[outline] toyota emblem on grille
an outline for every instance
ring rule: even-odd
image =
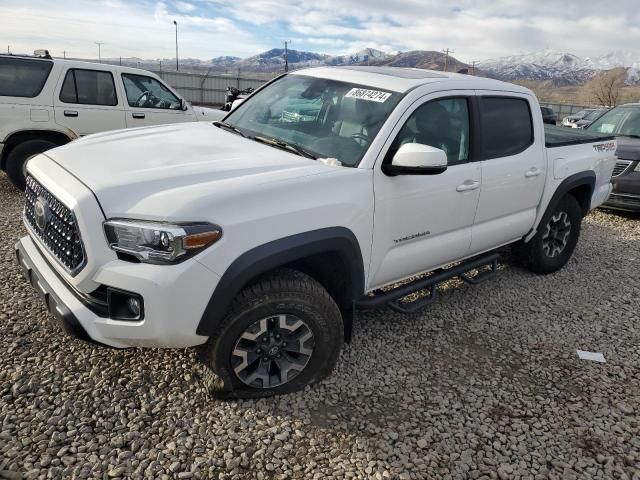
[[[48,222],[49,212],[49,206],[46,200],[40,197],[34,202],[34,213],[35,221],[36,225],[40,231],[44,231],[46,226]]]

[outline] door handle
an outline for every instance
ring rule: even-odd
[[[78,113],[77,111],[65,110],[64,111],[64,116],[67,117],[78,117]]]
[[[133,114],[132,112],[132,117],[137,119],[141,119],[145,118],[145,113],[138,112],[134,112]]]
[[[542,170],[536,167],[535,167],[533,168],[532,168],[525,173],[525,177],[529,178],[531,177],[535,177],[541,174],[542,172]]]
[[[469,191],[477,189],[480,185],[479,181],[470,180],[466,180],[463,184],[458,186],[456,189],[457,192],[462,192]]]

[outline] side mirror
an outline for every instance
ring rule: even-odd
[[[182,97],[180,100],[180,108],[183,112],[184,111],[188,110],[188,103]]]
[[[388,175],[392,176],[406,174],[412,174],[433,175],[443,173],[447,168],[447,155],[443,150],[423,144],[415,143],[406,143],[400,147],[393,157],[391,164],[383,165],[383,172]]]

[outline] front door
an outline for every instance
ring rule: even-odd
[[[447,155],[448,169],[442,173],[434,175],[407,175],[388,176],[381,171],[381,164],[376,165],[374,174],[375,203],[373,244],[368,291],[422,272],[428,271],[463,257],[468,253],[471,242],[471,231],[478,202],[481,184],[481,165],[473,160],[471,153],[473,92],[458,91],[451,97],[433,94],[425,97],[413,105],[401,120],[387,143],[388,149],[384,157],[384,162],[390,162],[395,152],[404,143],[420,143],[443,149]]]
[[[153,77],[138,74],[122,73],[121,77],[127,98],[126,107],[126,117],[127,127],[135,127],[176,123],[196,120],[191,107],[182,111],[180,99],[169,88]]]
[[[62,77],[62,81],[56,91],[57,93],[54,98],[54,113],[56,123],[66,127],[80,135],[85,135],[100,132],[125,128],[123,99],[118,95],[112,72],[107,70],[70,68]]]

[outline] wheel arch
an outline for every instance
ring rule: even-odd
[[[297,269],[316,279],[329,293],[337,304],[343,316],[346,340],[350,339],[355,300],[364,294],[364,266],[361,252],[357,239],[351,230],[343,227],[330,227],[285,237],[256,247],[239,256],[224,272],[207,305],[196,330],[197,334],[205,336],[212,336],[229,309],[233,299],[243,288],[257,279],[277,269],[285,267]]]
[[[0,160],[0,166],[4,171],[6,168],[6,162],[11,150],[17,145],[25,141],[32,140],[47,140],[57,144],[58,145],[63,145],[78,137],[70,130],[64,132],[56,130],[46,129],[48,130],[27,129],[29,130],[22,130],[11,133],[3,142],[5,146],[1,153]]]

